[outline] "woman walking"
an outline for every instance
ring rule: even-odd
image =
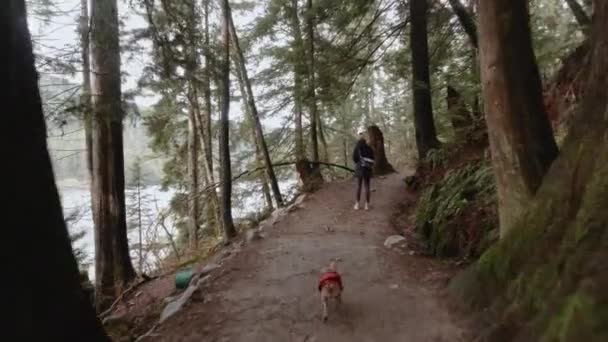
[[[354,208],[355,210],[359,210],[359,206],[361,194],[362,185],[365,185],[365,200],[366,198],[364,209],[369,211],[370,195],[371,197],[370,187],[370,183],[374,161],[374,154],[372,148],[367,143],[364,134],[360,132],[358,141],[353,152],[353,160],[356,166],[356,175],[358,182],[356,197],[356,202]]]

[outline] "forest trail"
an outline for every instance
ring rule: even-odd
[[[287,342],[305,342],[322,341],[343,342],[374,341],[385,342],[464,341],[464,330],[456,319],[449,313],[436,288],[424,280],[433,273],[428,265],[434,261],[385,248],[383,244],[386,237],[396,234],[391,222],[396,210],[396,204],[414,200],[398,174],[372,180],[372,205],[370,211],[353,211],[354,180],[329,183],[322,189],[306,198],[302,207],[286,216],[273,226],[269,222],[264,229],[265,238],[242,247],[241,251],[226,262],[205,291],[204,300],[197,301],[164,323],[148,341]],[[332,304],[327,324],[322,322],[320,301],[317,286],[321,269],[338,257],[338,268],[344,280],[343,306],[339,312]]]

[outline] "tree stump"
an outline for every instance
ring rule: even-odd
[[[374,151],[374,157],[375,161],[373,171],[373,175],[383,175],[395,172],[395,170],[392,166],[388,161],[386,157],[384,145],[384,139],[383,134],[377,126],[373,125],[373,126],[368,127],[367,131],[368,139],[368,143]]]
[[[302,189],[305,192],[312,192],[320,188],[323,182],[323,179],[321,174],[319,165],[315,165],[306,159],[301,159],[296,162],[296,169],[300,177],[302,184],[303,184]]]

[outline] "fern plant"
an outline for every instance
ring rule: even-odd
[[[423,192],[416,213],[416,226],[419,233],[427,240],[430,252],[438,256],[448,256],[458,254],[464,242],[460,241],[462,234],[467,228],[455,224],[456,219],[460,217],[475,206],[483,207],[495,200],[495,184],[491,168],[487,162],[477,162],[460,169],[448,171],[440,182],[431,186]]]

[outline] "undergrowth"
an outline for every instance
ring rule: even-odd
[[[460,163],[455,166],[449,167],[458,156],[452,156],[450,151],[446,149],[439,149],[430,152],[427,159],[427,164],[431,172],[439,172],[443,174],[434,181],[429,182],[422,194],[416,212],[416,229],[426,242],[429,252],[438,257],[450,257],[454,256],[469,257],[479,256],[497,237],[495,186],[492,170],[489,161],[482,159],[477,159]]]

